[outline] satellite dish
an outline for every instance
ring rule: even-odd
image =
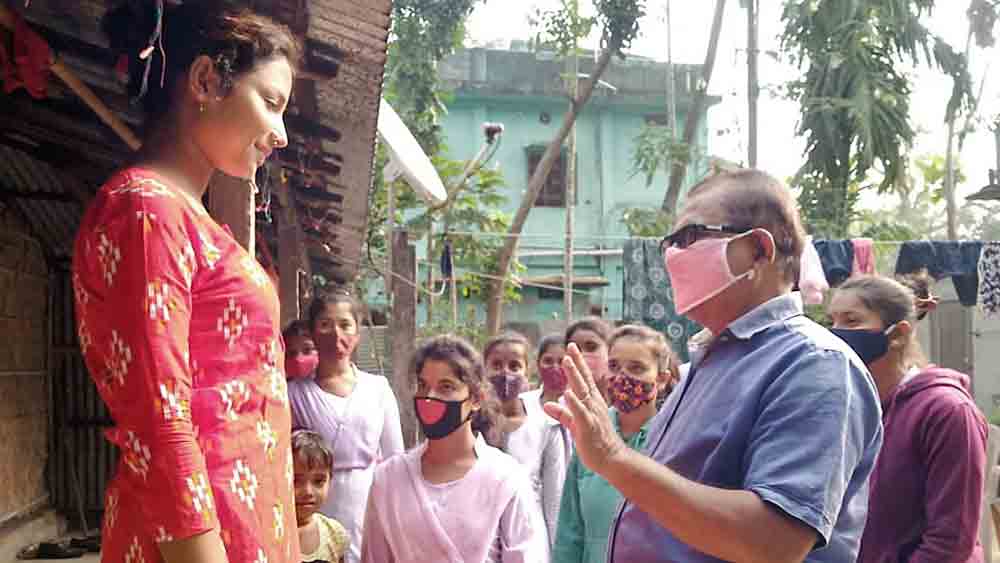
[[[442,204],[447,198],[447,193],[442,181],[430,160],[396,112],[384,99],[380,99],[380,108],[378,117],[377,130],[389,153],[389,159],[384,172],[387,179],[392,180],[401,175],[405,178],[412,188],[432,204]]]

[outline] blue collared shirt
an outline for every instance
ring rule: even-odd
[[[866,367],[845,342],[803,315],[799,294],[788,294],[772,299],[736,320],[702,353],[692,359],[691,372],[667,400],[651,424],[645,453],[689,480],[714,487],[752,491],[768,504],[817,531],[817,544],[805,561],[839,563],[855,561],[867,512],[868,480],[882,441],[881,409],[875,385]],[[625,502],[611,533],[608,560],[615,563],[680,562],[687,563],[720,561],[682,543],[633,504]]]

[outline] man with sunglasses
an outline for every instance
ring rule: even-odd
[[[841,340],[803,315],[801,299],[793,290],[805,237],[791,193],[779,181],[760,171],[748,170],[710,178],[692,189],[676,223],[677,229],[664,239],[663,249],[677,311],[704,325],[715,337],[693,356],[689,373],[666,401],[649,428],[645,455],[625,448],[607,418],[607,408],[577,351],[570,348],[566,364],[572,392],[566,394],[566,405],[545,406],[571,430],[580,459],[627,497],[610,535],[608,560],[613,563],[751,561],[767,562],[804,561],[839,563],[855,561],[867,511],[867,482],[882,440],[881,411],[875,388],[864,364]]]

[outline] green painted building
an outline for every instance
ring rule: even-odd
[[[621,217],[629,208],[659,208],[668,182],[663,173],[647,188],[645,176],[632,173],[635,139],[647,121],[665,123],[666,65],[646,59],[613,60],[577,122],[577,204],[575,210],[574,317],[597,313],[609,319],[622,319],[622,245],[628,234]],[[564,61],[551,53],[527,51],[522,42],[513,42],[510,51],[478,48],[464,50],[447,59],[440,68],[441,76],[453,92],[443,124],[449,158],[471,160],[483,144],[483,123],[500,122],[505,128],[501,144],[489,166],[497,166],[503,173],[509,200],[506,211],[515,212],[542,151],[560,127],[568,102],[563,85]],[[566,153],[565,149],[529,216],[519,247],[519,259],[528,269],[520,278],[532,284],[560,286],[565,235],[565,193]],[[562,289],[524,286],[521,301],[505,307],[504,322],[531,324],[564,319]],[[677,122],[682,129],[701,67],[681,64],[676,69]],[[707,128],[703,119],[697,138],[696,158],[684,183],[689,187],[707,171]],[[594,65],[593,55],[581,56],[581,74],[586,74]],[[485,319],[485,307],[479,307],[478,315]],[[468,316],[469,308],[463,304],[463,316]],[[417,244],[419,255],[425,245]]]

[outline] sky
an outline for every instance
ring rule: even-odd
[[[758,167],[783,178],[793,175],[801,163],[805,142],[796,133],[799,111],[798,103],[780,98],[777,88],[798,76],[798,69],[767,54],[780,52],[781,1],[763,0],[761,4],[759,78],[763,89],[759,102]],[[730,0],[727,4],[715,67],[708,93],[722,97],[722,102],[709,111],[709,152],[735,162],[746,162],[747,142],[746,13],[737,0]],[[966,139],[960,161],[968,181],[957,188],[958,204],[987,183],[989,168],[997,168],[994,136],[987,126],[1000,112],[1000,60],[991,70],[988,59],[995,56],[995,48],[985,51],[974,48],[970,57],[974,92],[986,76],[978,114],[985,120]],[[931,68],[912,68],[911,123],[919,133],[912,151],[913,155],[944,154],[947,138],[944,110],[951,91],[951,81]],[[533,34],[527,19],[538,9],[555,9],[560,0],[487,0],[477,6],[469,21],[467,43],[480,44],[498,40],[525,39]],[[673,62],[701,64],[704,60],[715,2],[708,0],[671,0]],[[634,43],[631,53],[666,61],[667,46],[665,30],[666,0],[647,0],[647,15],[641,23],[641,35]],[[967,1],[941,1],[931,17],[926,18],[925,25],[958,49],[963,49],[969,25],[965,13]],[[862,200],[870,208],[880,204],[873,194]],[[592,2],[581,0],[581,9],[592,12]]]

